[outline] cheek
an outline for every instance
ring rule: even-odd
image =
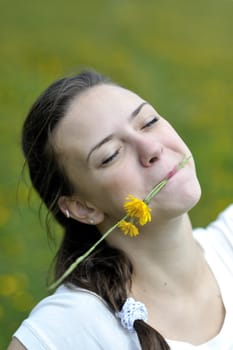
[[[126,197],[131,191],[139,186],[139,176],[137,171],[132,171],[134,170],[130,167],[122,169],[120,169],[115,173],[110,176],[109,176],[101,181],[101,185],[100,186],[103,194],[103,191],[109,192],[110,196],[117,198],[119,200],[124,201]]]
[[[166,142],[167,146],[168,146],[173,149],[176,149],[177,151],[177,147],[187,155],[191,153],[188,146],[186,144],[180,136],[171,125],[167,122],[166,123],[166,127],[164,130],[164,135]]]
[[[95,204],[106,213],[108,213],[112,216],[118,216],[124,214],[123,206],[126,198],[129,194],[135,194],[135,189],[139,188],[140,184],[138,172],[132,170],[131,167],[121,169],[120,167],[117,172],[113,172],[105,176],[101,176],[97,178],[93,181],[94,187],[94,192],[92,197],[92,201],[95,201]]]
[[[201,195],[201,188],[193,167],[190,166],[183,169],[173,178],[170,181],[164,188],[160,195],[155,200],[154,204],[155,208],[155,215],[168,215],[173,217],[187,212],[194,207],[199,200]]]

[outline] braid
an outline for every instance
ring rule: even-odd
[[[105,77],[93,71],[84,71],[78,75],[58,80],[48,87],[33,105],[24,123],[22,135],[22,147],[27,162],[32,183],[44,203],[55,218],[65,229],[65,235],[56,257],[55,268],[55,275],[56,279],[62,275],[77,257],[84,253],[100,238],[100,234],[94,226],[88,226],[71,219],[67,220],[58,207],[58,198],[63,195],[70,196],[73,192],[73,187],[65,171],[59,162],[52,143],[52,133],[64,116],[71,102],[75,98],[88,89],[99,84],[114,84]],[[97,250],[82,262],[71,275],[67,277],[66,281],[95,292],[105,300],[114,311],[120,311],[128,295],[131,288],[133,268],[131,263],[123,252],[109,246],[106,242],[102,241]],[[142,321],[136,320],[134,324],[143,350],[163,350],[169,348],[163,337],[151,327]]]
[[[109,246],[104,240],[95,251],[81,263],[75,271],[71,275],[67,277],[66,282],[70,282],[79,287],[90,290],[101,296],[115,312],[120,311],[128,295],[131,288],[132,280],[133,267],[127,256],[120,250]],[[56,278],[60,277],[63,273],[76,258],[81,255],[96,241],[100,238],[100,234],[94,226],[88,226],[88,230],[86,229],[87,225],[82,224],[70,218],[64,238],[57,255],[56,268]],[[151,327],[145,322],[137,319],[134,323],[134,327],[137,333],[141,346],[143,350],[169,350],[169,346],[161,334]],[[85,235],[80,234],[85,229]]]

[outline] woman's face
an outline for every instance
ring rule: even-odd
[[[190,151],[186,145],[173,128],[165,119],[161,117],[151,105],[133,92],[114,85],[104,84],[89,89],[74,99],[65,116],[61,121],[54,133],[54,143],[60,160],[76,190],[77,196],[91,203],[97,207],[109,218],[114,221],[123,215],[123,204],[127,195],[131,194],[143,200],[154,186],[171,173],[186,156],[190,155]],[[192,158],[185,167],[172,176],[169,182],[157,196],[152,201],[150,205],[153,211],[161,217],[166,217],[179,214],[190,209],[198,200],[200,196],[200,187],[196,176],[194,163]]]

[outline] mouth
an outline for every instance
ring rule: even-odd
[[[178,171],[184,167],[185,167],[186,163],[190,160],[191,156],[187,156],[189,157],[186,157],[179,163],[170,171],[168,173],[156,186],[152,188],[152,189],[149,193],[144,199],[145,204],[149,204],[153,197],[160,192],[165,185],[169,182],[169,179],[173,177]]]
[[[191,157],[191,156],[187,157],[186,157],[167,174],[164,179],[168,180],[174,176],[180,169],[184,167],[187,162],[188,162]]]
[[[176,174],[178,170],[178,166],[176,166],[164,177],[166,178],[163,178],[168,180]]]

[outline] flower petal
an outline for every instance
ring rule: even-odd
[[[139,233],[138,229],[133,223],[129,222],[125,221],[127,220],[123,220],[119,222],[118,227],[121,231],[122,230],[125,235],[129,235],[131,237],[137,236]]]
[[[128,216],[132,218],[137,218],[140,225],[145,225],[146,223],[151,221],[151,213],[150,215],[151,210],[144,201],[141,200],[132,196],[133,195],[129,195],[126,199],[126,201],[124,205],[124,207]]]

